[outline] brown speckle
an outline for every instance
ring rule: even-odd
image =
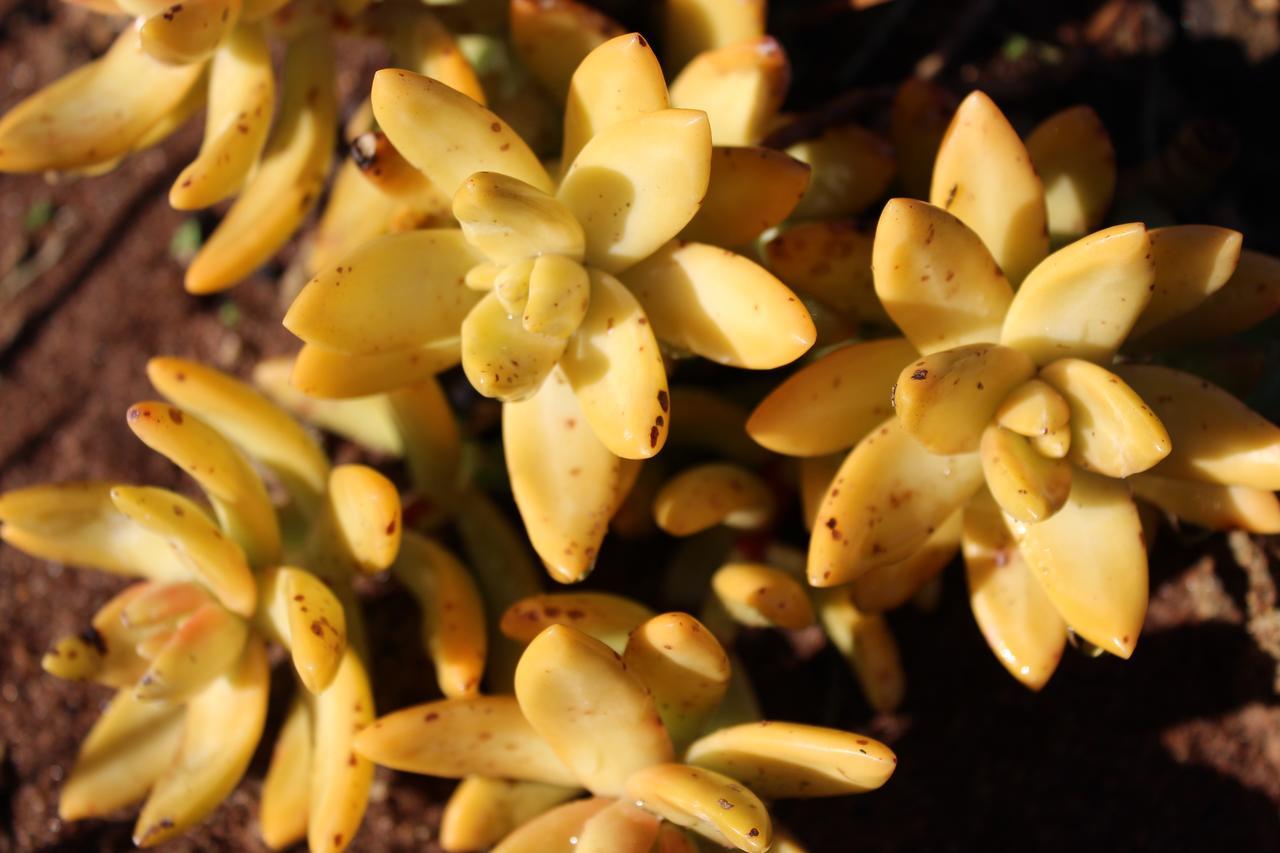
[[[105,639],[99,631],[94,626],[90,626],[80,633],[80,638],[104,656],[107,652],[107,645]]]

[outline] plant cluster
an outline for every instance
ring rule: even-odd
[[[1206,225],[1105,224],[1118,179],[1111,139],[1088,107],[1054,114],[1023,139],[981,91],[958,103],[928,81],[904,82],[889,109],[889,141],[851,122],[812,126],[784,113],[788,59],[764,30],[764,1],[668,0],[664,67],[646,39],[576,1],[469,3],[439,13],[408,1],[189,2],[171,7],[107,0],[105,10],[138,16],[109,52],[0,118],[0,169],[93,172],[161,139],[207,101],[204,146],[170,193],[180,209],[237,198],[187,273],[187,289],[208,293],[239,281],[287,241],[322,193],[337,130],[332,39],[338,29],[384,40],[394,56],[345,130],[352,154],[340,166],[305,263],[310,274],[283,321],[304,344],[295,357],[259,364],[254,388],[193,362],[158,357],[147,372],[163,398],[128,410],[130,429],[195,479],[205,503],[162,489],[103,482],[36,486],[0,495],[3,540],[39,557],[143,579],[107,603],[84,634],[59,640],[43,662],[51,674],[106,684],[118,692],[85,742],[59,804],[65,819],[99,816],[144,799],[134,841],[148,847],[199,823],[236,786],[265,730],[269,643],[287,649],[298,683],[262,790],[261,834],[275,848],[306,837],[312,850],[343,850],[356,835],[377,765],[461,780],[443,815],[445,849],[686,851],[705,841],[749,851],[803,849],[773,822],[764,801],[861,793],[885,784],[897,763],[889,747],[856,733],[765,719],[733,644],[742,628],[816,631],[844,655],[874,709],[896,709],[907,684],[885,611],[936,602],[940,572],[961,554],[975,620],[1002,666],[1031,689],[1047,683],[1070,638],[1093,654],[1133,655],[1148,603],[1148,553],[1160,514],[1199,527],[1280,533],[1280,430],[1228,393],[1164,360],[1177,345],[1236,334],[1280,309],[1280,261],[1243,248],[1239,232]],[[376,717],[365,633],[354,581],[387,570],[417,601],[441,699]],[[622,539],[680,537],[662,581],[667,613],[617,594],[545,591],[525,539],[554,582],[573,585],[591,574],[610,535]],[[333,465],[291,413],[406,466],[406,490],[367,465]],[[467,406],[501,405],[500,439],[462,429],[436,375],[460,365]],[[267,33],[287,42],[278,110]],[[511,528],[492,493],[508,486],[524,532]],[[873,229],[857,220],[895,188]],[[807,530],[807,553],[787,524]]]

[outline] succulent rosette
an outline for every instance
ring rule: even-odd
[[[138,438],[193,477],[207,505],[166,489],[99,481],[25,487],[0,496],[0,537],[34,556],[141,579],[107,602],[84,633],[58,640],[42,663],[55,676],[101,683],[118,691],[86,739],[60,794],[59,812],[67,821],[104,816],[144,799],[133,837],[144,848],[176,837],[209,815],[236,787],[263,735],[269,694],[268,642],[287,649],[298,685],[268,766],[260,807],[261,835],[272,848],[307,839],[311,850],[342,850],[353,840],[365,810],[374,768],[351,751],[354,734],[374,718],[363,623],[352,585],[357,576],[388,569],[422,605],[424,646],[445,696],[475,695],[485,670],[487,641],[481,585],[452,553],[425,536],[405,531],[398,491],[384,476],[363,465],[332,465],[304,427],[250,386],[192,361],[159,357],[148,364],[148,376],[167,402],[142,402],[129,409],[127,422]],[[451,415],[438,388],[425,384],[373,399],[313,402],[294,395],[287,401],[326,425],[386,454],[407,456],[419,487],[448,489]],[[469,491],[458,486],[458,506],[468,508],[467,527],[459,532],[475,566],[512,600],[529,593],[520,581],[537,576],[510,546],[511,535]],[[260,384],[279,392],[280,365],[266,364],[259,369]],[[279,506],[268,495],[267,481],[288,496]]]
[[[616,502],[625,491],[628,461],[650,458],[663,447],[672,418],[663,347],[737,367],[763,369],[790,363],[812,345],[814,331],[806,309],[787,287],[749,259],[718,247],[674,239],[696,213],[708,183],[712,135],[704,112],[671,108],[658,61],[641,35],[612,38],[586,57],[571,81],[565,120],[562,176],[556,182],[527,145],[499,117],[450,87],[407,71],[385,69],[375,77],[372,104],[381,128],[403,157],[453,198],[453,212],[462,228],[413,231],[374,240],[306,285],[286,316],[286,325],[306,342],[294,381],[311,392],[336,363],[369,367],[392,386],[458,357],[478,392],[504,401],[504,443],[513,489],[536,550],[557,580],[575,581],[590,570]]]
[[[500,621],[505,634],[527,644],[515,672],[514,694],[450,699],[404,709],[381,718],[357,737],[356,748],[375,762],[410,772],[464,779],[446,808],[440,840],[447,851],[475,850],[494,844],[503,852],[568,849],[611,851],[694,850],[686,829],[719,844],[751,852],[769,850],[777,837],[762,799],[832,796],[869,791],[887,782],[897,762],[889,748],[867,737],[814,726],[753,720],[754,711],[732,697],[730,659],[711,631],[686,613],[657,614],[626,598],[598,593],[566,593],[533,597],[515,604]]]
[[[1088,130],[1091,113],[1075,111],[1035,147],[1036,161],[990,99],[976,92],[962,102],[938,151],[929,203],[898,198],[885,205],[871,250],[875,294],[905,337],[856,343],[825,354],[784,383],[754,412],[748,429],[759,442],[778,452],[817,458],[857,443],[832,472],[819,462],[812,473],[817,500],[806,572],[810,584],[829,588],[876,575],[882,591],[894,574],[919,580],[944,566],[958,536],[965,554],[975,615],[994,651],[1014,676],[1036,688],[1052,675],[1068,630],[1121,658],[1132,654],[1145,615],[1148,585],[1145,540],[1132,493],[1200,521],[1224,521],[1258,531],[1275,530],[1280,517],[1272,490],[1280,486],[1280,431],[1225,392],[1196,377],[1157,365],[1116,362],[1127,336],[1158,329],[1206,301],[1207,294],[1248,287],[1257,263],[1239,266],[1240,234],[1201,225],[1147,230],[1141,223],[1107,227],[1048,254],[1051,233],[1067,236],[1096,227],[1107,206],[1114,177],[1109,142]]]
[[[216,292],[233,286],[275,255],[299,229],[324,192],[334,155],[338,112],[333,41],[338,30],[372,37],[388,45],[397,64],[441,78],[483,99],[475,73],[439,20],[421,4],[356,0],[197,0],[174,4],[149,0],[94,0],[94,10],[132,18],[106,53],[22,101],[0,119],[0,170],[14,172],[57,172],[94,175],[110,170],[129,155],[161,143],[203,109],[205,116],[203,141],[193,161],[176,178],[168,196],[175,210],[202,210],[232,199],[229,209],[195,255],[185,275],[185,288],[194,293]],[[342,171],[317,238],[316,263],[355,237],[406,227],[438,213],[439,198],[420,190],[363,181],[357,171]],[[270,49],[273,38],[285,42],[282,79],[274,77]]]

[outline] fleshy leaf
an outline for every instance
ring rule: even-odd
[[[614,454],[625,459],[646,459],[658,453],[664,446],[670,424],[669,399],[665,367],[654,332],[639,302],[623,284],[608,274],[592,268],[590,302],[586,316],[568,342],[560,362],[564,377],[568,380],[590,427],[600,441]]]
[[[635,32],[614,37],[592,50],[572,72],[565,109],[561,163],[567,168],[590,139],[613,124],[648,113],[669,108],[668,92],[661,67],[644,37]]]
[[[674,824],[687,828],[717,843],[753,853],[765,853],[772,843],[772,824],[765,806],[756,795],[729,777],[709,769],[678,764],[656,764],[639,770],[626,781],[626,795],[643,808]]]
[[[709,123],[704,112],[668,109],[647,113],[607,126],[586,142],[564,175],[556,195],[576,216],[586,233],[586,262],[608,273],[617,273],[651,254],[683,229],[697,211],[709,181],[711,146]]]
[[[672,743],[648,691],[623,664],[619,656],[602,643],[571,627],[555,624],[538,635],[526,649],[516,670],[515,691],[524,717],[587,788],[598,795],[620,795],[629,778],[639,769],[672,760]]]
[[[975,90],[960,104],[944,137],[934,165],[929,201],[960,219],[980,237],[1009,281],[1016,286],[1047,255],[1049,235],[1044,191],[1029,154],[1007,119],[985,93]]]
[[[926,354],[968,344],[998,341],[1001,327],[1014,295],[1011,287],[980,238],[961,221],[940,208],[924,202],[899,198],[887,203],[876,228],[872,258],[876,292],[890,317],[920,351]]]
[[[375,355],[392,351],[414,349],[438,340],[457,337],[459,325],[480,296],[464,285],[465,272],[484,261],[483,255],[465,241],[462,231],[431,229],[384,236],[368,242],[333,268],[321,270],[300,292],[283,320],[288,329],[308,343],[345,353]]]
[[[579,581],[592,570],[605,533],[620,474],[620,460],[592,433],[573,390],[558,370],[546,380],[536,395],[523,402],[505,404],[503,412],[503,444],[513,494],[531,542],[553,577],[563,583]]]
[[[1071,412],[1069,457],[1077,466],[1112,477],[1124,477],[1151,468],[1170,454],[1171,442],[1166,427],[1140,395],[1115,374],[1090,362],[1079,359],[1062,359],[1045,367],[1039,375],[1067,399]]]
[[[690,763],[733,776],[765,798],[776,798],[835,796],[874,790],[886,783],[896,767],[896,757],[889,747],[869,737],[834,729],[796,723],[768,721],[741,725],[719,730],[695,742],[687,752]]]
[[[1034,690],[1040,689],[1055,671],[1066,643],[1066,625],[1040,583],[1034,577],[1001,516],[1000,509],[987,493],[979,493],[964,510],[963,549],[971,608],[984,638],[994,654],[1014,678]]]
[[[632,631],[622,656],[627,669],[636,675],[652,694],[659,714],[678,752],[701,731],[724,697],[731,674],[731,666],[727,654],[712,632],[694,618],[684,613],[665,613],[647,620]]]
[[[265,648],[260,639],[250,638],[238,665],[217,679],[187,703],[181,743],[172,765],[156,782],[135,824],[133,840],[140,847],[150,847],[177,836],[203,819],[230,794],[249,765],[265,724],[269,686],[269,672]]]
[[[542,254],[563,255],[581,261],[584,249],[583,228],[566,207],[550,195],[518,179],[494,172],[477,172],[466,178],[453,198],[452,209],[468,242],[481,251],[495,264],[504,265]],[[428,261],[434,266],[434,253],[428,252]]]
[[[111,160],[128,153],[141,136],[181,102],[203,73],[202,62],[172,66],[154,59],[143,50],[137,28],[127,26],[103,57],[85,64],[12,107],[0,121],[0,169],[11,172],[32,172],[76,169]]]
[[[1071,466],[1063,459],[1051,459],[1040,454],[1027,438],[993,423],[984,431],[980,450],[985,480],[992,495],[1004,511],[1017,520],[1031,523],[1044,520],[1059,510],[1068,498],[1071,481]]]
[[[866,570],[907,558],[982,485],[982,469],[977,453],[949,456],[932,453],[909,435],[894,416],[866,436],[845,459],[820,506],[809,550],[807,573],[810,585],[827,587],[850,581]]]
[[[1152,469],[1153,474],[1275,491],[1280,488],[1280,429],[1225,391],[1196,376],[1162,366],[1131,364],[1117,367],[1116,372],[1144,399],[1167,429],[1172,448],[1167,457]]]
[[[746,257],[708,244],[673,241],[621,276],[640,303],[660,340],[724,365],[753,369],[773,369],[796,360],[813,345],[817,333],[804,305],[780,280]]]
[[[1031,359],[1016,349],[995,344],[986,343],[961,346],[927,355],[903,368],[893,391],[894,406],[899,421],[907,432],[934,453],[951,454],[976,451],[983,431],[994,417],[1001,403],[1011,391],[1031,378],[1036,371]]]
[[[787,148],[787,153],[810,166],[812,170],[809,184],[793,215],[801,219],[834,219],[861,214],[873,203],[884,196],[894,176],[896,166],[891,147],[883,138],[857,125],[848,124],[829,127],[815,138],[796,143]]]
[[[1180,225],[1154,229],[1149,232],[1155,273],[1151,298],[1132,331],[1133,337],[1141,337],[1167,321],[1189,314],[1228,283],[1241,260],[1242,235],[1235,230],[1205,225]]]
[[[502,633],[525,646],[550,625],[568,625],[598,640],[621,654],[632,631],[654,616],[650,608],[622,596],[597,592],[571,592],[532,595],[512,604],[501,616],[500,625]]]
[[[575,787],[579,784],[576,777],[561,761],[525,718],[513,696],[473,696],[441,700],[400,710],[379,719],[356,736],[355,747],[358,752],[378,764],[404,771],[451,778],[481,775]]]
[[[1043,182],[1049,235],[1057,243],[1073,241],[1096,229],[1101,223],[1110,205],[1116,184],[1115,152],[1108,134],[1092,107],[1081,105],[1063,110],[1049,117],[1036,127],[1026,139],[1026,147],[1036,171]]]
[[[892,387],[903,367],[916,357],[916,349],[904,338],[891,338],[853,344],[825,353],[802,368],[770,393],[752,413],[746,424],[747,431],[755,441],[774,452],[797,456],[820,456],[850,447],[860,441],[865,434],[893,414]]]
[[[1173,478],[1143,472],[1128,479],[1135,496],[1156,506],[1183,522],[1188,522],[1211,530],[1240,529],[1259,534],[1272,534],[1280,532],[1280,502],[1274,492],[1245,486],[1225,485]]]
[[[571,78],[575,77],[575,71],[609,39],[625,38],[622,28],[610,18],[588,5],[574,0],[514,0],[510,5],[510,42],[520,61],[544,88],[558,99],[563,100],[567,92],[572,99]]]
[[[767,484],[752,472],[739,466],[725,463],[708,463],[685,470],[664,484],[654,499],[653,512],[657,525],[672,536],[689,536],[720,524],[739,529],[752,530],[766,525],[774,513],[775,503]]]
[[[875,613],[894,609],[907,603],[948,565],[956,554],[960,544],[961,526],[961,513],[957,511],[932,533],[921,547],[903,560],[868,570],[850,584],[850,594],[853,602],[860,611]]]
[[[371,97],[374,113],[379,125],[409,162],[427,175],[446,196],[452,197],[468,176],[480,171],[493,171],[521,180],[544,192],[552,191],[552,182],[535,154],[507,123],[469,97],[431,78],[400,69],[382,69],[374,75]]]
[[[769,35],[702,52],[694,57],[671,83],[671,102],[674,107],[706,111],[710,121],[713,144],[723,146],[742,146],[758,144],[768,130],[784,99],[790,80],[790,66],[781,45]]]
[[[455,788],[442,812],[439,837],[441,846],[448,851],[471,851],[492,847],[513,832],[533,823],[536,819],[575,795],[577,790],[569,787],[480,776],[468,776]]]
[[[1125,483],[1077,469],[1073,472],[1071,493],[1064,507],[1049,519],[1031,524],[1006,519],[1025,561],[1066,623],[1082,637],[1109,652],[1126,659],[1132,654],[1146,613],[1148,590],[1147,555],[1139,516]]]
[[[805,589],[790,573],[759,563],[729,563],[717,570],[712,579],[712,589],[720,602],[734,619],[741,624],[756,627],[778,627],[796,630],[812,625],[815,617]]]
[[[727,147],[715,146],[712,152],[708,190],[697,213],[680,234],[683,239],[704,242],[728,248],[746,245],[766,231],[782,223],[792,212],[805,192],[811,171],[808,165],[782,152],[762,147]]]
[[[1116,226],[1090,235],[1052,254],[1029,273],[1008,308],[1000,338],[1002,344],[1025,351],[1040,366],[1060,358],[1077,357],[1105,364],[1120,347],[1150,299],[1154,275],[1151,245],[1144,225],[1137,223]]]

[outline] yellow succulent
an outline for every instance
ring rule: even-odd
[[[284,411],[247,385],[192,361],[158,357],[147,365],[151,382],[169,402],[142,402],[129,409],[127,422],[138,438],[191,475],[206,496],[208,507],[166,489],[93,482],[28,487],[0,495],[0,538],[32,555],[146,580],[127,588],[98,612],[88,632],[58,641],[43,662],[52,674],[116,687],[116,697],[90,733],[62,790],[59,811],[67,821],[101,816],[145,798],[133,836],[140,847],[162,843],[203,820],[234,789],[255,751],[265,725],[269,683],[265,643],[276,642],[288,649],[300,687],[286,717],[263,787],[260,818],[263,840],[277,848],[307,837],[311,850],[343,850],[355,835],[367,802],[374,769],[352,752],[352,738],[375,714],[366,668],[364,628],[351,585],[356,576],[389,568],[423,605],[423,639],[445,696],[478,693],[486,655],[484,605],[475,580],[449,552],[424,536],[405,531],[398,491],[384,476],[363,465],[332,466],[309,434]],[[446,488],[449,414],[437,387],[421,385],[381,399],[291,402],[372,447],[407,456],[419,484]],[[473,497],[464,543],[482,543],[476,562],[508,588],[520,588],[520,565]],[[259,467],[289,495],[285,505],[273,505]],[[280,366],[263,365],[259,379],[270,388]]]
[[[869,738],[814,726],[760,721],[715,724],[730,684],[730,659],[710,631],[687,613],[655,614],[625,598],[595,593],[538,596],[518,603],[502,619],[503,631],[527,644],[515,672],[514,695],[449,699],[405,709],[381,718],[358,736],[355,748],[375,762],[410,772],[464,779],[445,810],[441,842],[450,851],[474,850],[493,844],[504,853],[566,849],[577,839],[577,849],[644,852],[662,838],[665,850],[695,850],[682,827],[718,843],[748,851],[768,851],[776,836],[762,799],[842,795],[876,789],[890,777],[897,762],[889,748]],[[591,799],[576,799],[585,788]]]
[[[304,420],[390,458],[404,460],[412,489],[404,496],[405,535],[391,573],[417,600],[423,615],[423,649],[434,665],[441,693],[450,696],[477,691],[482,673],[492,689],[508,689],[519,647],[503,638],[495,619],[516,602],[539,591],[541,579],[524,538],[509,523],[497,504],[472,482],[472,473],[465,461],[463,436],[442,388],[432,378],[388,393],[334,400],[307,396],[291,386],[289,379],[297,366],[294,358],[276,358],[258,364],[253,379],[275,401]],[[464,567],[449,551],[417,531],[439,532],[446,528],[457,539],[466,558]],[[484,614],[495,616],[486,624]]]
[[[932,541],[895,567],[891,576],[899,588],[890,591],[877,575],[866,575],[849,585],[819,589],[804,582],[804,556],[776,543],[763,548],[752,537],[759,536],[773,523],[777,505],[771,489],[759,476],[737,464],[712,462],[694,466],[663,482],[651,499],[655,524],[670,535],[707,538],[691,544],[688,557],[675,559],[668,570],[685,576],[680,583],[702,587],[690,590],[690,598],[704,601],[702,619],[725,645],[731,647],[740,626],[800,630],[817,625],[834,648],[844,657],[872,708],[884,712],[894,711],[903,701],[906,685],[896,640],[880,611],[888,609],[879,599],[896,594],[892,607],[915,597],[921,586],[951,559],[955,551]],[[715,535],[714,525],[721,525],[741,536],[741,541]],[[737,689],[749,695],[750,687],[744,682]]]
[[[788,86],[790,68],[780,44],[764,34],[765,2],[722,3],[700,1],[665,3],[666,68],[675,73],[670,91],[670,106],[707,112],[713,144],[708,186],[697,213],[681,231],[680,238],[736,249],[747,246],[763,232],[785,220],[800,201],[808,184],[809,166],[789,154],[759,144],[778,121],[778,111]],[[595,9],[566,0],[551,3],[517,0],[511,4],[510,37],[516,56],[560,103],[567,102],[572,74],[591,51],[609,39],[625,33],[622,27]]]
[[[324,212],[300,259],[307,277],[341,262],[362,244],[385,234],[452,223],[448,198],[408,164],[377,128],[367,97],[347,122],[342,133],[352,152],[338,167]],[[473,3],[425,8],[421,3],[405,1],[372,3],[356,20],[356,31],[388,46],[394,64],[437,79],[485,105],[489,90],[501,94],[509,85],[508,75],[484,79],[468,59],[477,52],[468,48],[462,38],[477,39],[469,30],[487,24],[494,11]],[[467,29],[469,35],[455,39],[445,21],[447,16],[450,23]],[[511,104],[503,100],[499,105],[502,115],[512,114]],[[351,396],[366,393],[357,387],[354,392],[326,396]]]
[[[509,125],[462,93],[409,71],[384,70],[375,77],[372,103],[382,129],[401,154],[453,198],[453,211],[463,228],[414,231],[373,240],[308,283],[287,313],[285,325],[306,342],[294,380],[306,391],[325,381],[308,369],[346,359],[363,361],[378,378],[360,386],[366,391],[415,377],[413,370],[440,369],[438,354],[456,347],[468,377],[478,392],[504,401],[504,441],[513,490],[537,551],[557,579],[572,582],[590,570],[624,482],[627,461],[653,457],[665,443],[672,414],[661,345],[739,367],[765,369],[791,362],[813,342],[813,326],[803,305],[782,283],[746,257],[709,245],[673,239],[694,215],[707,186],[711,146],[706,114],[671,108],[658,62],[642,36],[630,35],[609,40],[589,54],[573,77],[565,117],[563,174],[557,183]]]
[[[1069,627],[1092,644],[1124,658],[1132,653],[1147,607],[1147,565],[1142,529],[1131,492],[1196,518],[1272,531],[1280,521],[1272,490],[1280,485],[1280,431],[1225,393],[1192,376],[1160,366],[1112,363],[1130,331],[1158,328],[1231,284],[1240,251],[1239,233],[1199,225],[1147,230],[1141,223],[1108,227],[1048,254],[1050,234],[1070,236],[1097,226],[1110,197],[1108,142],[1091,128],[1091,113],[1076,111],[1054,121],[1051,141],[1025,146],[993,103],[979,92],[961,103],[937,155],[929,203],[897,198],[886,205],[875,234],[872,259],[875,294],[905,337],[856,343],[821,356],[778,388],[755,410],[747,430],[767,448],[792,455],[822,457],[857,443],[833,472],[831,461],[810,463],[818,500],[807,568],[809,583],[826,588],[880,575],[872,585],[884,593],[892,575],[919,580],[940,569],[959,537],[967,561],[974,611],[993,649],[1015,677],[1036,688],[1052,674]]]
[[[199,0],[180,3],[106,0],[93,8],[112,14],[133,16],[108,52],[20,102],[0,120],[0,171],[51,171],[96,174],[113,168],[122,158],[163,141],[203,107],[206,113],[203,142],[194,160],[179,174],[168,195],[172,207],[182,210],[205,209],[234,196],[234,202],[187,269],[185,283],[191,293],[209,293],[231,287],[273,256],[302,224],[322,194],[332,162],[338,111],[333,48],[334,20],[343,19],[350,29],[386,42],[398,63],[445,80],[483,99],[476,76],[441,23],[420,4],[350,0]],[[337,223],[420,219],[435,212],[430,197],[379,194],[374,187],[355,187],[349,179],[330,207],[320,239],[331,242]],[[283,79],[278,84],[273,75],[269,41],[274,34],[285,40]],[[387,211],[369,218],[370,207]]]
[[[814,587],[804,582],[804,555],[785,546],[771,545],[760,554],[738,548],[726,555],[710,577],[710,591],[702,617],[726,646],[732,643],[742,626],[796,631],[818,626],[829,644],[844,658],[869,705],[877,712],[895,712],[906,694],[906,678],[896,640],[879,607],[861,605],[856,583],[833,588]],[[737,688],[750,694],[751,687],[744,683]],[[953,556],[953,552],[946,552],[943,564]],[[910,591],[914,594],[920,589],[919,584]]]
[[[896,174],[896,188],[907,197],[927,199],[937,151],[955,112],[956,102],[950,93],[930,81],[910,77],[898,87],[889,114],[890,145],[856,126],[826,132],[826,160],[814,160],[816,184],[828,186],[821,205],[801,205],[794,222],[762,246],[767,266],[806,298],[820,327],[819,344],[840,342],[866,330],[894,330],[895,326],[875,292],[871,272],[873,232],[851,219],[883,196]],[[1095,207],[1089,212],[1095,225],[1101,219],[1115,183],[1114,152],[1096,114],[1084,106],[1067,109],[1040,123],[1028,137],[1027,146],[1047,189],[1047,201],[1056,230],[1052,236],[1059,243],[1085,235],[1081,193],[1088,193]],[[821,166],[839,155],[848,159],[845,166]],[[1089,154],[1078,160],[1071,158],[1076,146]],[[832,134],[849,136],[844,141]]]
[[[873,600],[863,601],[853,594],[857,585],[833,590],[812,588],[803,583],[804,555],[770,541],[779,516],[775,485],[758,473],[768,463],[768,455],[746,435],[747,411],[719,394],[692,386],[673,386],[672,400],[683,416],[672,428],[668,444],[677,459],[697,458],[703,461],[681,468],[672,464],[671,453],[650,462],[639,472],[610,520],[611,532],[634,539],[658,530],[683,539],[665,570],[664,590],[669,599],[700,607],[701,619],[727,648],[733,645],[739,625],[799,630],[818,623],[827,639],[846,660],[871,705],[880,712],[897,709],[905,693],[905,680],[895,639]],[[926,562],[944,566],[955,550],[923,549],[910,560],[923,581]],[[754,708],[756,703],[749,684],[736,666],[732,690],[741,703]],[[504,632],[523,624],[524,640],[531,639],[539,622],[504,619]],[[918,592],[918,584],[905,591],[893,606],[905,602]],[[608,636],[594,633],[616,649]]]

